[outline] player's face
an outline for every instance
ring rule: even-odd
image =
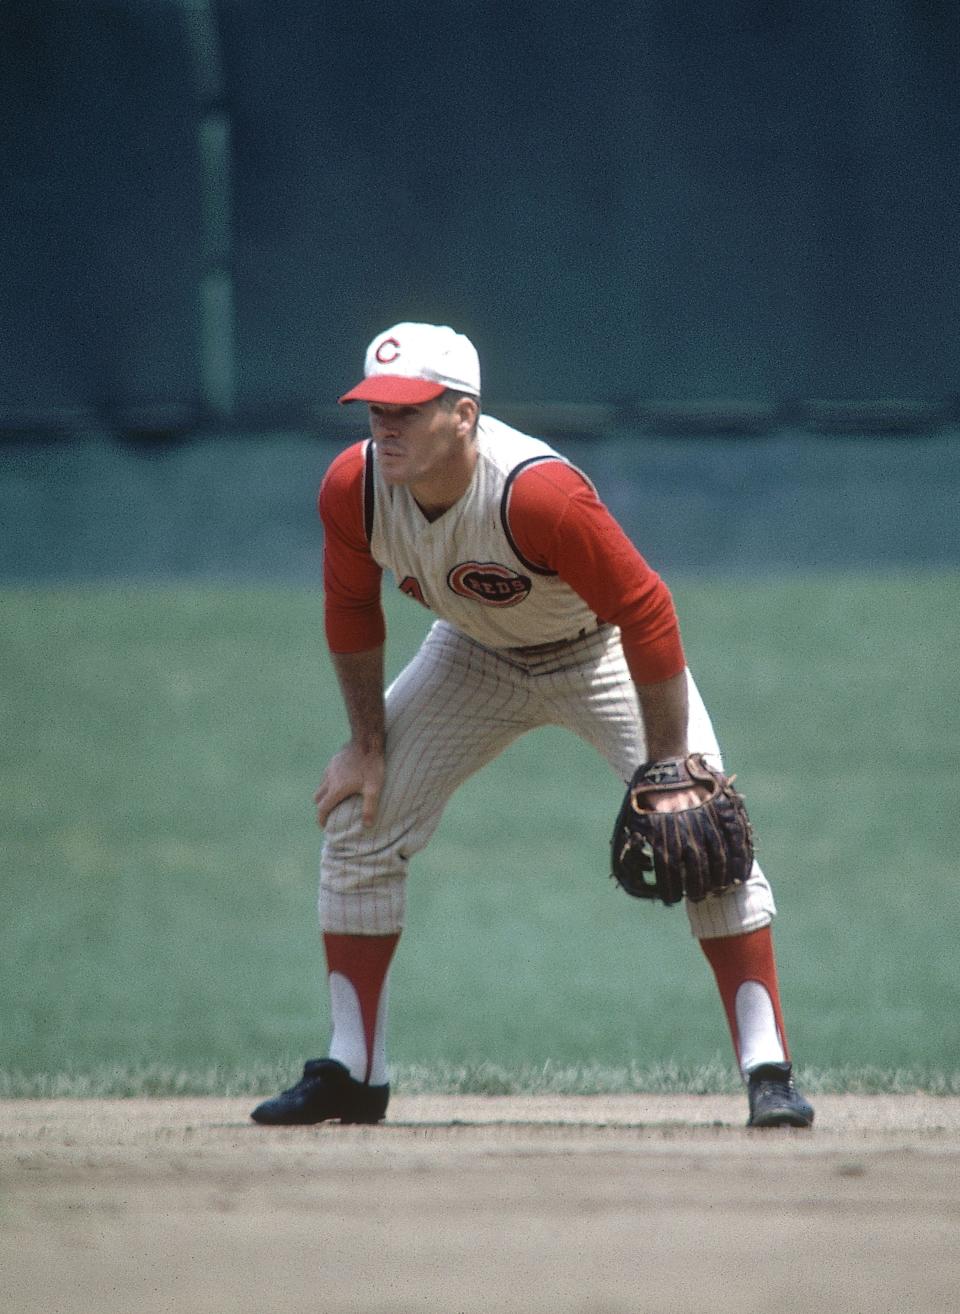
[[[442,398],[420,405],[399,405],[371,403],[369,407],[371,434],[376,447],[380,470],[388,483],[408,486],[414,490],[445,486],[458,480],[468,464],[472,468],[469,456],[475,410],[461,402],[451,408]]]

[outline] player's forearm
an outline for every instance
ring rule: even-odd
[[[647,759],[651,761],[687,755],[688,693],[686,671],[682,672],[662,682],[636,686],[640,703],[646,741]]]
[[[363,752],[382,752],[385,740],[384,685],[384,645],[356,653],[332,653],[331,657],[341,690],[353,742]]]

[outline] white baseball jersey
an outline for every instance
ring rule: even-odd
[[[538,462],[562,460],[546,443],[525,435],[495,419],[482,417],[477,430],[477,463],[469,488],[458,503],[435,521],[428,522],[408,488],[386,483],[368,445],[366,478],[373,483],[369,548],[374,559],[393,573],[401,590],[410,593],[437,615],[478,642],[494,648],[524,647],[569,639],[597,628],[598,617],[577,593],[555,573],[524,558],[510,531],[510,499],[515,478]]]

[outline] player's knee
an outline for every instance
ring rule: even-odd
[[[387,879],[368,880],[356,882],[329,877],[321,880],[318,902],[319,923],[322,931],[342,934],[377,935],[396,933],[402,929],[405,916],[405,882]]]
[[[359,795],[353,795],[340,802],[330,811],[323,826],[324,836],[324,849],[333,851],[350,846],[363,834],[362,813],[362,801]]]
[[[700,940],[747,933],[770,924],[776,915],[776,908],[771,888],[759,866],[755,862],[753,871],[748,881],[721,894],[712,896],[695,903],[687,901],[685,905],[692,934]]]

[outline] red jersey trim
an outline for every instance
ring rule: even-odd
[[[368,544],[372,541],[375,503],[374,466],[374,446],[372,441],[367,440],[365,453],[364,470],[363,504],[364,514],[364,528]]]
[[[327,470],[318,495],[318,508],[324,529],[323,569],[325,634],[331,653],[345,653],[364,651],[381,646],[385,640],[386,628],[380,599],[382,571],[370,553],[373,505],[372,443],[355,444],[338,455]]]
[[[686,665],[673,599],[665,583],[643,558],[604,505],[587,477],[563,460],[552,458],[527,464],[517,472],[507,510],[511,543],[515,543],[527,568],[556,574],[578,593],[598,617],[620,627],[624,651],[633,678],[637,684],[656,683],[680,673]]]
[[[547,461],[555,461],[557,457],[550,455],[542,455],[529,458],[516,466],[507,476],[501,498],[500,517],[504,533],[514,553],[526,568],[535,573],[546,576],[555,576],[557,572],[528,559],[515,539],[511,529],[509,511],[511,494],[515,480],[526,470],[534,465]]]

